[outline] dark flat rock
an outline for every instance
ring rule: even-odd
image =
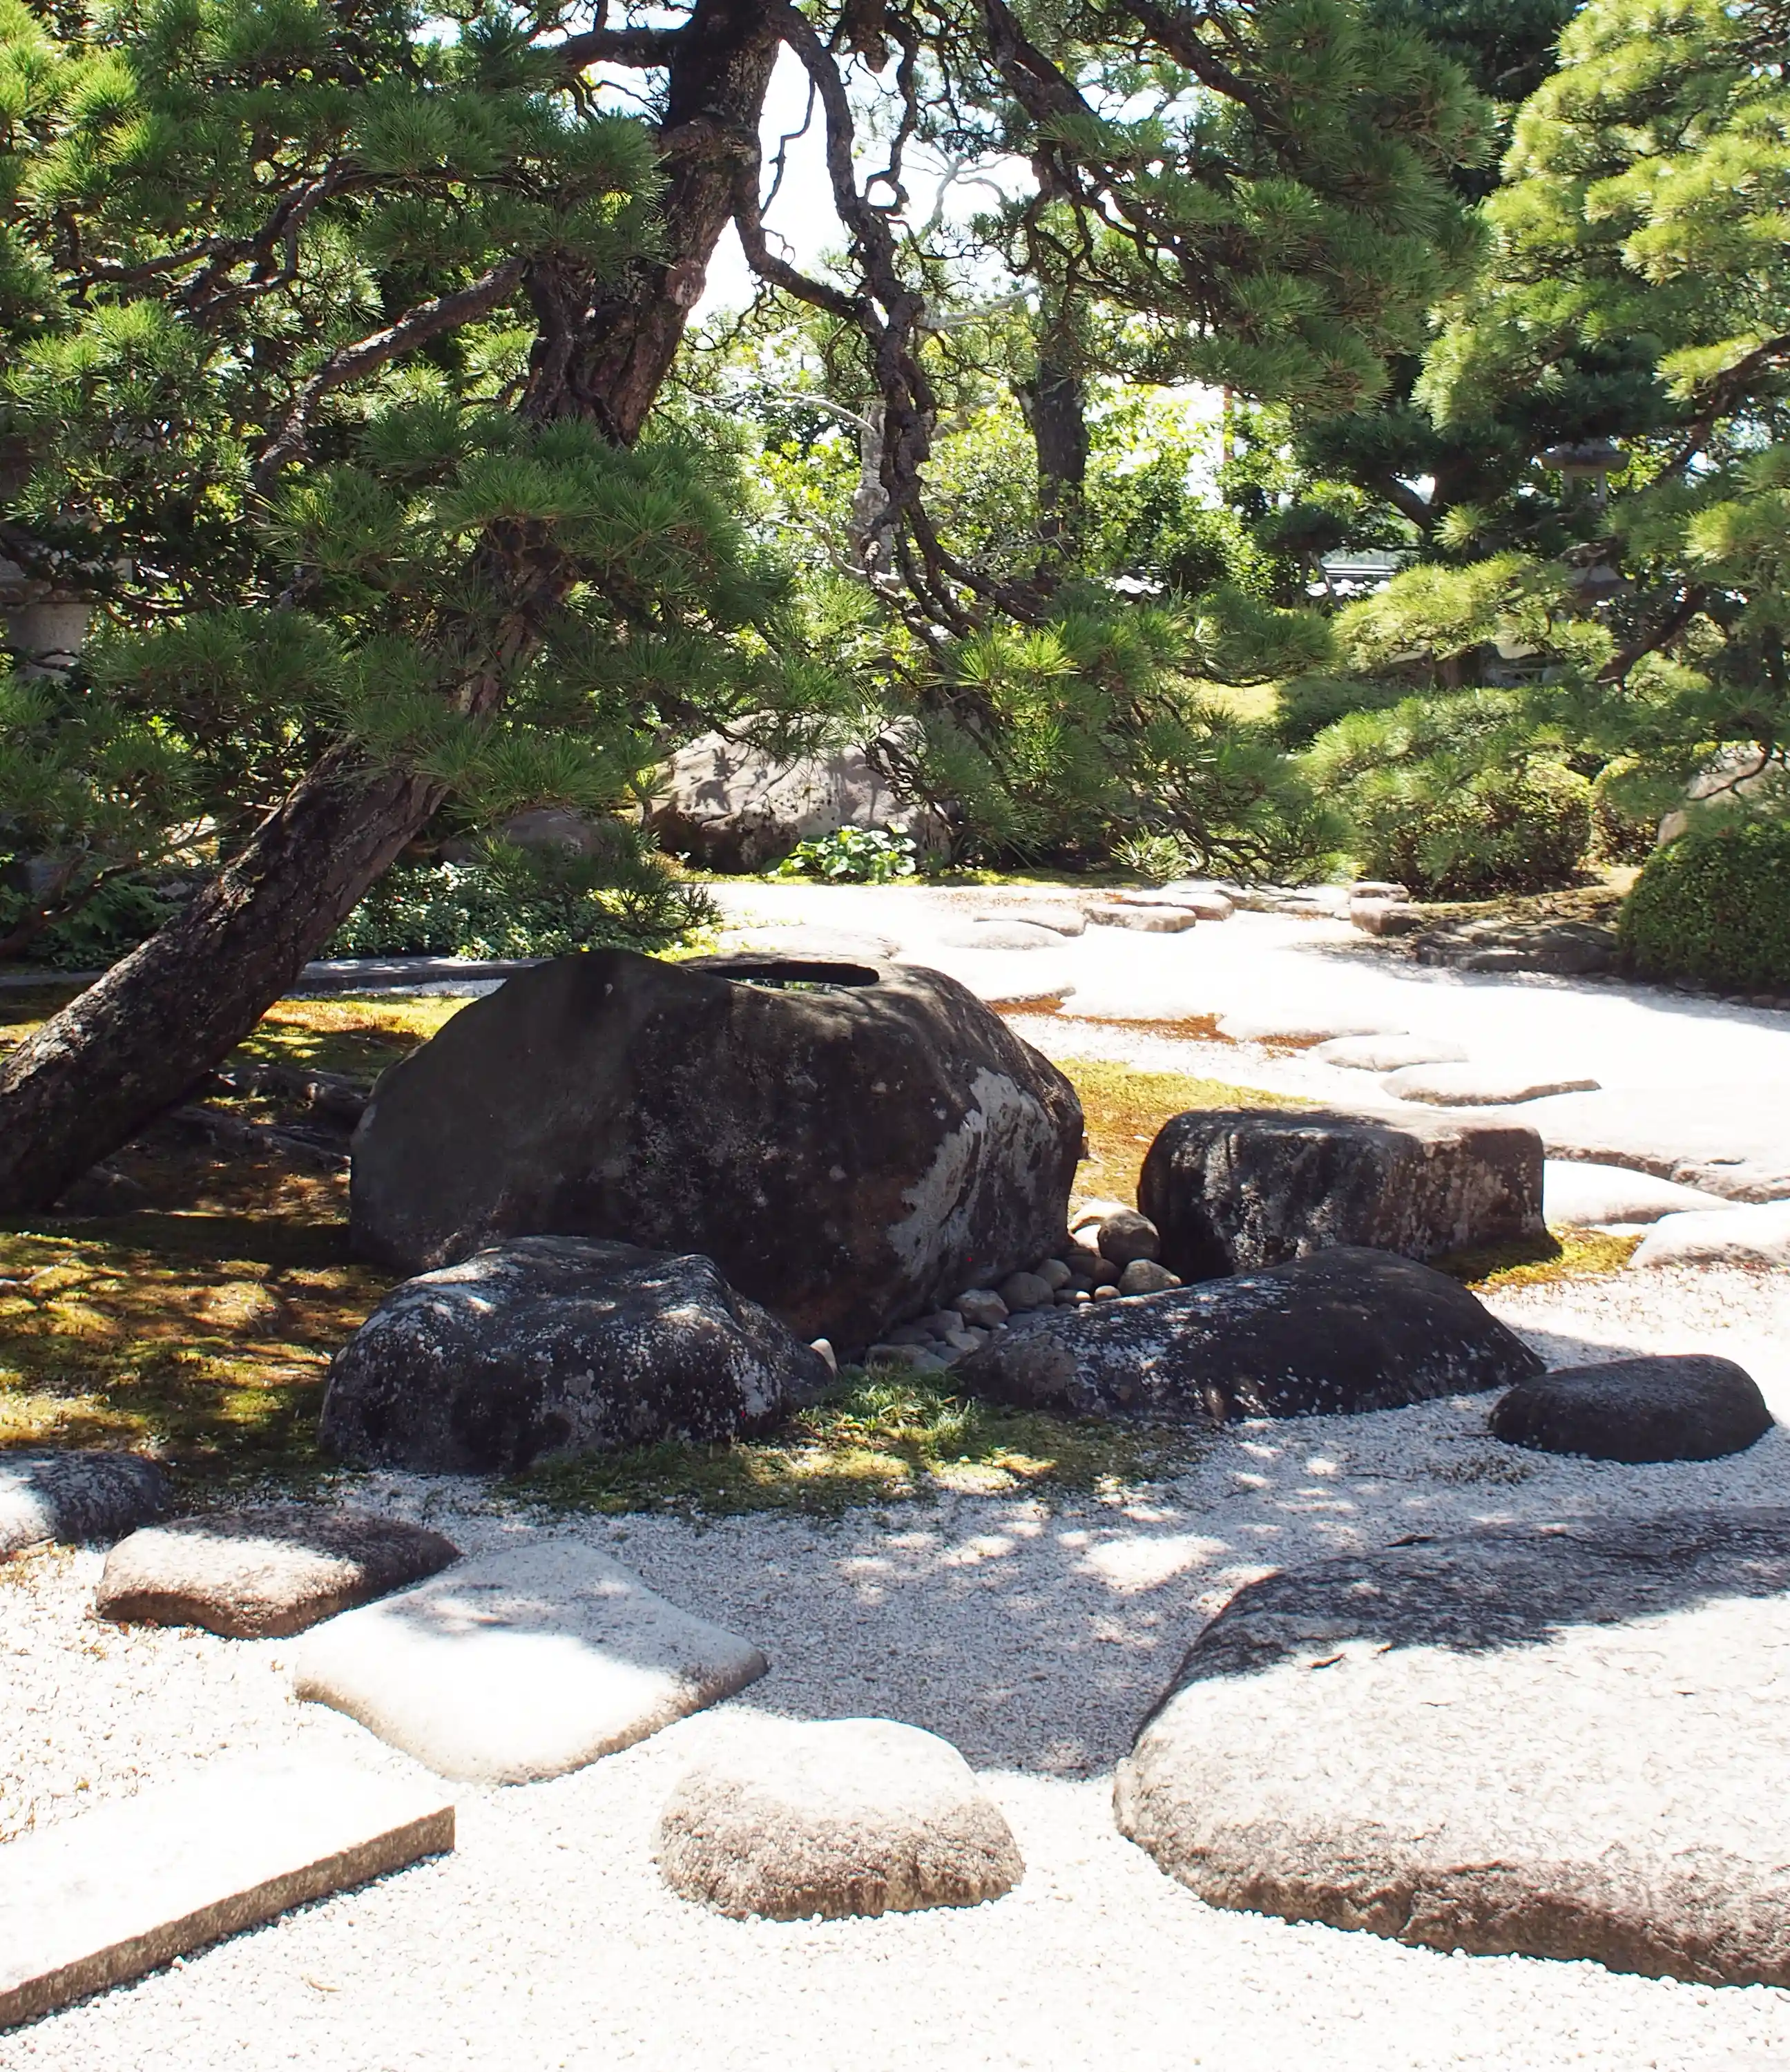
[[[1488,1420],[1492,1436],[1510,1443],[1541,1450],[1632,1463],[1718,1458],[1748,1448],[1772,1427],[1772,1416],[1756,1383],[1745,1369],[1727,1359],[1710,1355],[1644,1355],[1619,1361],[1555,1370],[1520,1383],[1495,1404]]]
[[[1542,1235],[1544,1155],[1540,1136],[1526,1124],[1424,1117],[1390,1122],[1332,1112],[1218,1108],[1186,1112],[1166,1123],[1147,1151],[1139,1183],[1139,1206],[1162,1231],[1162,1262],[1188,1279],[1257,1270],[1331,1246],[1365,1246],[1424,1260],[1451,1251]]]
[[[121,1451],[0,1453],[0,1555],[42,1541],[104,1542],[115,1540],[166,1511],[170,1496],[166,1476],[154,1462]]]
[[[1418,1263],[1385,1252],[1338,1247],[1267,1270],[1156,1293],[1027,1315],[953,1370],[965,1389],[995,1400],[1078,1413],[1166,1421],[1331,1414],[1391,1408],[1443,1396],[1507,1387],[1539,1371],[1540,1359],[1460,1284]]]
[[[442,1535],[405,1522],[355,1511],[328,1512],[299,1506],[277,1506],[185,1519],[139,1530],[111,1549],[96,1597],[97,1614],[116,1622],[197,1626],[232,1638],[259,1638],[294,1634],[327,1618],[433,1575],[459,1559],[459,1550]]]
[[[1790,1675],[1790,1510],[1760,1510],[1471,1533],[1292,1570],[1244,1589],[1202,1633],[1119,1774],[1115,1803],[1121,1829],[1209,1904],[1358,1930],[1441,1950],[1596,1961],[1612,1969],[1703,1981],[1790,1986],[1790,1816],[1781,1785],[1790,1760],[1790,1715],[1776,1696]]]

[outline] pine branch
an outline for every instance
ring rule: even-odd
[[[254,474],[257,487],[264,488],[280,467],[303,453],[310,413],[322,397],[332,389],[378,369],[402,353],[482,316],[512,292],[521,281],[529,263],[524,254],[508,257],[466,287],[415,306],[395,324],[338,351],[307,380],[273,440],[263,450]]]

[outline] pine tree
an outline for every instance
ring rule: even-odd
[[[1371,395],[1469,249],[1450,171],[1481,135],[1483,108],[1457,69],[1345,0],[1217,0],[1193,10],[1147,0],[1018,13],[1004,0],[796,8],[786,0],[699,0],[671,20],[567,31],[554,8],[527,18],[472,1],[429,15],[389,0],[163,0],[91,18],[6,0],[0,282],[18,366],[4,399],[21,473],[0,543],[29,576],[103,598],[121,634],[95,653],[95,679],[154,719],[202,680],[224,724],[180,729],[195,771],[236,774],[212,874],[188,908],[0,1066],[0,1206],[45,1202],[236,1042],[451,792],[586,770],[595,785],[651,730],[725,705],[812,697],[815,672],[778,667],[767,590],[724,508],[708,458],[647,428],[716,240],[731,220],[761,278],[829,315],[856,343],[874,411],[877,462],[864,516],[910,634],[942,666],[1004,618],[1034,626],[1049,611],[1049,584],[989,578],[942,540],[925,495],[937,402],[930,364],[931,263],[901,216],[909,150],[928,105],[946,110],[969,158],[1029,159],[1035,191],[1019,213],[1065,261],[1037,274],[1044,294],[1073,289],[1111,313],[1108,347],[1150,378],[1205,379],[1315,406]],[[807,276],[773,249],[762,224],[759,111],[780,47],[807,71],[825,130],[829,183],[848,250],[838,277]],[[651,109],[644,125],[598,112],[590,66],[633,68]],[[1156,105],[1140,119],[1121,111],[1142,84]]]

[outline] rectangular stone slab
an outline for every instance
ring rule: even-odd
[[[333,1706],[445,1776],[489,1782],[524,1782],[556,1776],[630,1745],[683,1716],[733,1694],[766,1673],[766,1658],[751,1643],[659,1597],[627,1568],[575,1540],[538,1540],[458,1565],[415,1588],[341,1615],[310,1630],[295,1655],[295,1695]]]
[[[339,1762],[230,1760],[211,1764],[190,1778],[88,1812],[0,1846],[0,2029],[13,2025],[147,1972],[205,1944],[268,1921],[285,1911],[454,1848],[454,1807],[434,1786],[371,1774]]]

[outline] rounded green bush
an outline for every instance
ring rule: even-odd
[[[1394,707],[1409,697],[1409,689],[1369,680],[1313,676],[1295,678],[1281,686],[1272,730],[1285,747],[1296,750],[1307,746],[1324,730],[1345,717],[1358,712],[1376,712]]]
[[[1406,783],[1364,796],[1355,805],[1368,875],[1395,880],[1431,898],[1467,899],[1551,889],[1570,883],[1584,861],[1591,834],[1591,787],[1587,780],[1562,765],[1537,761],[1512,769],[1488,769],[1460,782],[1445,771],[1415,771]]]
[[[1728,990],[1771,989],[1790,985],[1790,820],[1732,818],[1727,824],[1695,830],[1652,854],[1623,908],[1619,934],[1632,968],[1644,976],[1689,980]]]

